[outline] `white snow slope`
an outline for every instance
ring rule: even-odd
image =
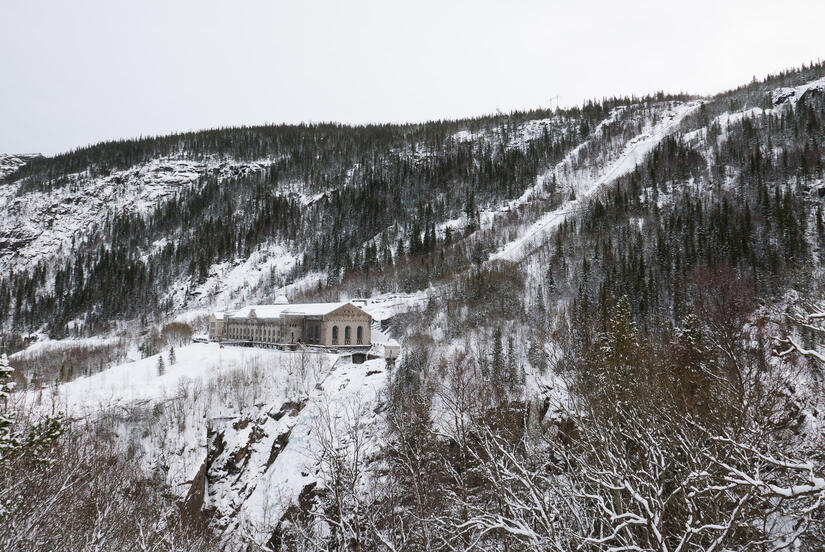
[[[575,168],[574,161],[588,142],[583,143],[573,150],[552,170],[560,187],[572,189],[575,193],[575,199],[565,202],[560,208],[547,213],[523,231],[520,235],[491,256],[490,260],[519,260],[527,255],[547,238],[549,233],[565,220],[566,216],[583,208],[592,197],[617,178],[630,172],[666,137],[677,131],[682,120],[701,105],[700,100],[668,106],[661,111],[657,121],[647,120],[641,133],[626,143],[621,151],[601,167],[597,167],[589,166],[579,169]],[[520,202],[526,202],[537,190],[538,185],[524,193]],[[600,136],[601,126],[594,131],[592,139]],[[540,177],[539,182],[546,181],[546,177]]]

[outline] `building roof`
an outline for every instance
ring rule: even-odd
[[[348,301],[343,302],[325,303],[283,304],[260,305],[248,306],[227,314],[227,317],[236,318],[248,318],[253,310],[257,318],[272,319],[291,314],[298,315],[323,316],[345,305],[352,304]]]

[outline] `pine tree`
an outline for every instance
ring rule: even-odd
[[[544,299],[541,286],[538,286],[535,304],[535,315],[537,328],[536,329],[540,336],[544,336],[547,324],[547,316]]]
[[[473,232],[477,229],[476,218],[476,211],[474,191],[470,191],[467,196],[464,210],[467,221],[466,229],[468,234]]]
[[[176,362],[176,356],[174,348],[174,346],[171,346],[169,352],[169,365],[171,366],[175,364]]]
[[[548,294],[554,294],[557,290],[555,282],[553,275],[552,267],[548,265],[547,273],[546,282]]]
[[[62,433],[63,429],[62,420],[62,415],[47,417],[30,427],[24,435],[14,429],[15,413],[11,411],[8,403],[15,384],[11,381],[14,370],[10,366],[5,352],[0,358],[0,470],[6,467],[11,459],[23,455],[28,456],[37,461],[49,463],[43,456],[46,450]],[[10,500],[6,502],[0,502],[0,522],[14,509],[14,505]]]
[[[519,363],[516,354],[513,337],[511,335],[508,339],[507,362],[506,383],[511,386],[514,386],[520,383],[521,377],[519,367]]]
[[[404,242],[403,238],[399,238],[398,241],[396,251],[396,261],[404,257],[405,251]]]
[[[164,356],[160,355],[158,357],[158,362],[157,367],[158,375],[161,376],[165,374],[166,370],[166,368],[163,357]]]
[[[8,411],[8,400],[14,387],[14,382],[11,381],[13,370],[9,365],[7,357],[5,353],[0,358],[0,468],[3,462],[21,446],[21,442],[20,435],[13,431],[13,422],[14,418],[13,414]],[[2,512],[2,506],[0,503],[0,512]]]
[[[493,339],[492,377],[493,381],[500,383],[504,375],[505,368],[505,364],[502,340],[502,332],[499,326],[495,331]]]
[[[393,402],[398,405],[404,404],[417,397],[420,392],[420,373],[425,362],[422,352],[415,350],[406,351],[402,356],[398,365],[393,374],[392,387]]]
[[[601,341],[599,349],[599,362],[602,366],[602,380],[601,385],[614,388],[619,395],[626,397],[635,384],[646,377],[642,374],[638,373],[637,368],[643,363],[642,350],[636,325],[627,296],[623,296],[614,309],[607,324],[607,330]]]

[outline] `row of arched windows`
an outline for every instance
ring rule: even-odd
[[[343,344],[348,345],[352,344],[352,331],[351,326],[345,326],[344,331]],[[363,326],[356,326],[356,344],[363,344],[364,336]],[[339,344],[339,326],[336,325],[332,327],[332,338],[331,343],[335,345]]]

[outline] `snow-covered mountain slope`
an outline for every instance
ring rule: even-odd
[[[254,250],[247,258],[213,264],[208,271],[208,276],[193,287],[190,278],[182,277],[168,289],[165,298],[171,303],[178,318],[191,320],[199,316],[207,316],[216,310],[228,311],[239,305],[266,302],[268,296],[288,293],[292,295],[298,290],[316,285],[323,275],[311,274],[299,281],[286,285],[279,285],[288,273],[294,269],[299,260],[297,254],[280,243],[267,243]],[[271,282],[277,283],[274,287]]]
[[[40,156],[40,154],[33,153],[25,154],[4,154],[0,153],[0,180],[11,174],[32,160]]]
[[[778,106],[787,102],[795,104],[807,94],[825,91],[825,78],[821,78],[795,87],[781,87],[774,89],[771,93],[771,97],[774,105]]]
[[[154,277],[168,269],[154,254],[171,249],[164,263],[181,269],[158,291],[168,317],[188,321],[203,331],[203,317],[212,310],[265,301],[274,294],[363,298],[378,330],[388,326],[407,352],[426,350],[437,373],[460,353],[522,368],[512,399],[519,407],[552,395],[561,402],[567,391],[548,365],[560,347],[553,332],[577,315],[591,323],[599,305],[610,309],[610,296],[637,293],[638,318],[670,335],[686,312],[684,283],[704,260],[753,271],[777,290],[783,285],[777,266],[822,267],[815,214],[823,177],[809,144],[795,144],[790,109],[813,109],[825,91],[822,79],[799,85],[760,91],[759,103],[721,99],[652,99],[596,109],[593,115],[543,113],[520,120],[434,126],[430,140],[392,138],[376,152],[319,165],[307,162],[295,176],[289,166],[321,157],[324,136],[283,156],[260,156],[257,161],[224,161],[218,156],[201,161],[164,155],[109,174],[71,173],[66,184],[43,192],[21,179],[0,190],[0,234],[10,255],[3,255],[1,269],[31,267],[44,260],[72,259],[72,247],[117,213],[157,214],[185,189],[198,188],[206,175],[218,177],[212,199],[196,196],[188,213],[170,213],[170,222],[139,247],[139,256]],[[233,551],[250,542],[267,543],[285,513],[303,497],[323,491],[318,473],[324,428],[345,447],[351,421],[358,420],[366,437],[364,454],[373,455],[381,443],[383,401],[392,376],[381,359],[354,366],[344,355],[314,351],[288,352],[226,347],[210,343],[180,347],[174,364],[155,355],[49,388],[28,391],[30,400],[46,410],[64,409],[72,418],[97,419],[121,437],[125,449],[147,470],[164,479],[191,512],[202,514]],[[772,172],[759,165],[760,154],[780,168],[783,152],[807,151],[810,173]],[[774,141],[757,139],[755,129],[766,116],[782,118],[790,129]],[[235,203],[239,173],[267,177],[245,183],[243,201]],[[596,199],[604,202],[601,223],[586,230]],[[564,253],[550,240],[571,221]],[[434,400],[430,413],[437,428],[445,422],[444,407]],[[231,252],[218,258],[199,253],[218,245]],[[760,265],[760,250],[776,244],[781,248]],[[750,210],[737,220],[731,197]],[[811,248],[788,254],[790,238]],[[680,210],[667,211],[683,193],[688,196]],[[699,223],[698,237],[678,233]],[[573,302],[581,297],[587,306],[577,313]],[[759,228],[746,235],[735,234],[750,225]],[[796,213],[805,213],[805,223],[797,227]],[[275,201],[287,195],[295,201],[288,205]],[[361,227],[350,221],[366,213]],[[200,222],[207,231],[192,237]]]
[[[117,366],[89,377],[83,377],[49,390],[29,392],[28,401],[46,411],[64,411],[70,419],[101,420],[117,431],[123,443],[147,471],[161,475],[188,507],[209,512],[210,522],[232,549],[250,541],[265,543],[283,514],[305,488],[317,485],[318,462],[321,452],[317,437],[319,419],[341,424],[357,415],[367,431],[371,449],[377,448],[379,441],[377,417],[379,396],[388,378],[383,359],[353,365],[349,356],[309,351],[284,352],[198,343],[176,348],[174,365],[164,352],[164,368],[159,368],[160,356],[156,355]]]
[[[5,215],[0,222],[0,270],[4,271],[29,269],[41,261],[73,255],[73,245],[81,242],[113,216],[124,212],[147,213],[157,208],[184,188],[198,186],[199,178],[212,174],[220,179],[260,171],[272,161],[268,159],[252,162],[239,162],[213,157],[203,161],[196,161],[180,158],[162,158],[102,177],[91,177],[84,173],[71,174],[66,177],[69,183],[47,190],[22,190],[25,181],[12,182],[0,189],[0,209]]]
[[[550,173],[559,185],[574,192],[574,197],[555,210],[547,213],[529,227],[520,232],[519,237],[507,244],[491,256],[491,260],[519,260],[530,254],[531,248],[541,244],[547,237],[569,214],[577,212],[584,207],[591,198],[617,178],[631,171],[666,137],[679,130],[681,123],[685,117],[699,108],[701,100],[665,106],[656,113],[656,121],[652,117],[643,120],[642,132],[624,143],[622,148],[610,154],[605,161],[594,166],[576,167],[574,161],[588,142],[583,143],[568,154],[563,161],[556,165]],[[526,191],[519,201],[523,203],[539,194],[538,183],[536,188]],[[596,129],[591,140],[599,139],[603,130],[601,126]],[[544,175],[540,182],[546,182],[549,175]]]
[[[34,167],[20,172],[0,190],[0,272],[13,275],[5,286],[27,289],[20,318],[37,320],[35,326],[54,324],[61,333],[82,323],[90,315],[120,320],[115,308],[101,308],[98,291],[119,286],[115,281],[106,282],[113,261],[126,271],[146,271],[138,279],[158,282],[141,290],[141,296],[153,298],[144,310],[174,316],[186,311],[233,307],[279,291],[289,285],[339,279],[369,247],[387,247],[411,232],[410,221],[424,225],[460,212],[463,201],[454,189],[469,187],[469,182],[455,177],[452,166],[477,156],[485,165],[472,161],[467,167],[490,181],[488,190],[474,201],[498,205],[500,180],[489,172],[501,165],[523,165],[526,172],[537,170],[531,164],[575,144],[581,115],[559,113],[552,117],[531,118],[528,113],[477,120],[383,129],[335,127],[281,127],[211,131],[185,136],[98,145],[41,161]],[[427,189],[438,189],[439,212],[425,215],[411,202]],[[390,188],[386,182],[402,171],[409,181]],[[89,285],[90,292],[67,298],[65,285],[75,290]],[[225,154],[217,143],[240,152],[237,158]],[[43,309],[56,307],[62,315],[45,317]],[[237,134],[238,144],[226,141]]]

